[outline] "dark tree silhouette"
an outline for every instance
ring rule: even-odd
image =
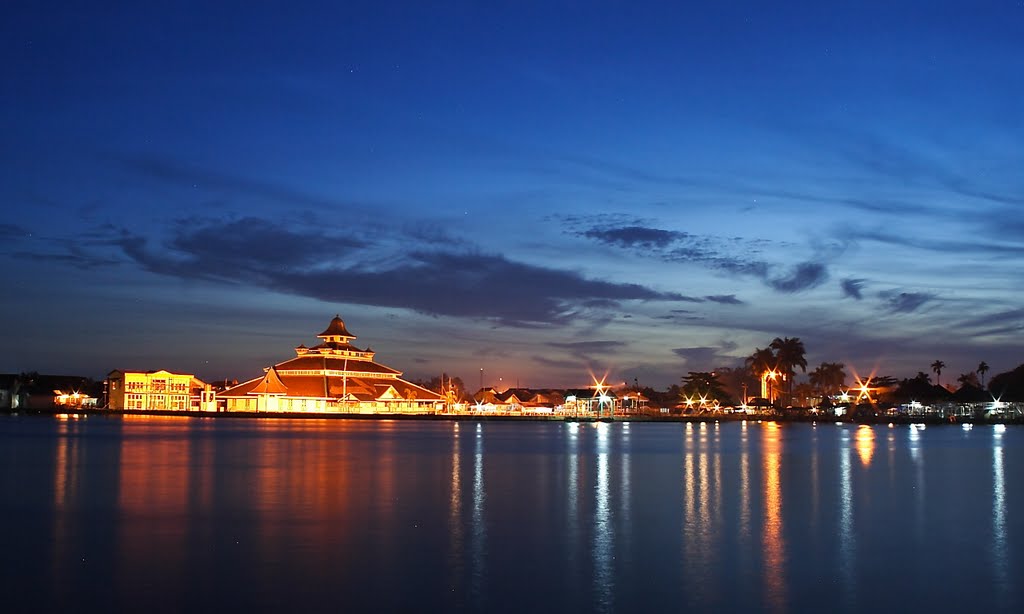
[[[687,397],[691,398],[698,397],[703,398],[710,402],[717,401],[721,404],[732,404],[715,372],[691,372],[682,378],[681,400],[685,401]]]
[[[944,362],[940,360],[937,360],[930,365],[933,372],[935,372],[937,377],[936,381],[936,385],[941,386],[941,373],[942,369],[946,366]]]
[[[990,368],[985,361],[981,361],[976,370],[980,378],[980,383],[982,388],[984,388],[985,374]]]
[[[845,365],[841,363],[835,363],[823,362],[809,374],[809,379],[811,384],[820,395],[827,396],[838,394],[841,390],[845,383],[846,375],[844,370]]]
[[[957,381],[960,385],[961,388],[967,387],[976,388],[980,388],[978,377],[975,372],[966,372],[968,373],[963,373],[958,376]]]
[[[778,368],[778,360],[771,348],[757,348],[753,354],[746,358],[745,363],[759,381],[765,372]]]
[[[1011,371],[997,374],[989,381],[989,390],[999,401],[1024,401],[1024,363]]]
[[[803,342],[798,338],[787,338],[775,338],[770,345],[771,349],[775,350],[778,364],[785,374],[788,382],[788,392],[791,403],[795,376],[795,370],[798,366],[801,370],[806,373],[807,362],[805,357],[806,351]]]

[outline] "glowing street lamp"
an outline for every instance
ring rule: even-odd
[[[614,408],[611,404],[611,397],[606,392],[609,387],[605,385],[605,380],[603,377],[599,382],[595,376],[593,379],[594,382],[593,387],[595,390],[595,396],[598,401],[598,417],[601,416],[603,408],[607,405],[610,407],[609,412],[610,417],[614,414]]]
[[[858,381],[858,393],[857,402],[861,401],[863,399],[867,399],[868,403],[873,403],[870,393],[872,389],[870,386],[870,379],[863,381]]]
[[[761,396],[767,399],[770,403],[774,403],[772,383],[776,381],[780,374],[774,369],[763,372],[761,380]]]

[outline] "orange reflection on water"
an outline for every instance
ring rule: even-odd
[[[762,433],[765,517],[763,540],[765,576],[767,600],[775,610],[782,611],[786,610],[784,570],[785,546],[782,531],[782,498],[780,478],[781,453],[782,449],[781,430],[778,424],[774,422],[764,423]]]
[[[188,421],[173,417],[125,416],[127,422],[146,422],[154,428],[143,427],[128,433],[122,438],[118,476],[118,567],[124,571],[124,579],[131,583],[144,585],[148,578],[183,573],[185,563],[185,554],[182,545],[185,541],[188,509],[189,457]]]
[[[874,432],[871,426],[865,425],[860,425],[857,432],[855,440],[855,446],[862,463],[866,468],[870,465],[875,445],[875,441]]]

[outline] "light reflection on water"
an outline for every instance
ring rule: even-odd
[[[862,464],[865,468],[869,466],[874,452],[875,443],[875,439],[873,427],[866,425],[861,425],[857,428],[856,443],[856,448]]]
[[[597,597],[597,611],[606,612],[612,609],[612,596],[614,589],[614,579],[612,563],[614,539],[614,531],[611,516],[609,473],[609,453],[608,444],[610,424],[599,422],[594,425],[597,432],[597,473],[595,494],[596,500],[592,555],[594,566],[594,593]]]
[[[855,548],[853,508],[854,504],[853,493],[853,482],[850,440],[849,431],[844,427],[840,427],[839,436],[841,442],[839,447],[840,461],[840,524],[839,528],[840,542],[840,566],[844,604],[848,609],[852,609],[854,564]]]
[[[782,524],[782,494],[780,474],[782,448],[781,429],[775,421],[762,424],[762,451],[763,457],[765,518],[763,539],[764,545],[764,560],[766,595],[766,601],[774,611],[785,611],[787,606],[784,560],[785,556],[785,543]]]
[[[1020,585],[1024,533],[1013,520],[1024,507],[1024,496],[1013,486],[1024,482],[1024,429],[807,425],[766,423],[589,425],[424,422],[191,420],[176,418],[57,420],[0,418],[0,505],[10,523],[0,558],[0,586],[13,601],[10,610],[163,610],[528,611],[532,612],[693,610],[698,611],[898,611],[912,603],[915,609],[1011,611],[1023,604]],[[884,428],[886,453],[875,453]]]
[[[450,582],[453,591],[459,595],[462,591],[462,582],[465,567],[462,556],[464,551],[464,525],[462,515],[461,454],[460,445],[460,422],[452,422],[452,430],[451,473],[449,491],[449,511],[448,530],[450,538],[448,563]]]
[[[474,455],[473,502],[472,520],[473,534],[472,555],[473,553],[472,586],[471,593],[475,605],[482,605],[484,601],[484,595],[486,575],[486,557],[487,527],[485,517],[486,490],[484,475],[484,441],[483,424],[477,423]]]
[[[1009,561],[1007,548],[1006,505],[1006,486],[1004,470],[1004,450],[1001,430],[993,430],[994,439],[992,451],[993,491],[993,544],[992,548],[996,588],[1000,606],[1006,607],[1010,580],[1009,571]]]

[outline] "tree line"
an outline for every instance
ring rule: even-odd
[[[805,344],[798,338],[776,337],[764,348],[756,348],[744,361],[742,367],[722,367],[709,371],[691,371],[681,377],[680,385],[671,386],[667,391],[643,390],[649,398],[671,405],[688,404],[698,399],[703,403],[735,407],[741,403],[799,407],[853,403],[889,403],[954,401],[979,402],[989,400],[1024,401],[1024,364],[1011,371],[994,376],[986,387],[985,380],[990,367],[982,360],[975,370],[957,376],[957,389],[942,386],[942,373],[946,366],[943,360],[936,360],[929,366],[935,375],[934,384],[928,374],[922,371],[913,377],[900,380],[892,376],[876,375],[864,379],[851,378],[844,363],[824,361],[808,372]],[[762,398],[762,380],[768,383],[771,399]],[[798,381],[798,372],[808,375],[805,381]]]
[[[941,377],[946,365],[941,359],[931,363],[930,369],[935,376],[934,382],[926,372],[920,371],[914,377],[901,379],[881,374],[859,380],[849,374],[845,363],[824,361],[809,371],[805,346],[800,338],[777,337],[763,348],[757,348],[738,366],[717,367],[710,371],[690,371],[680,378],[680,382],[662,390],[635,385],[631,388],[647,397],[651,407],[675,407],[703,399],[706,405],[737,406],[743,403],[798,407],[865,402],[876,403],[932,402],[954,400],[977,402],[996,399],[1004,401],[1024,401],[1024,364],[1010,371],[993,376],[986,385],[986,376],[991,367],[982,360],[974,371],[960,374],[956,379],[958,386],[954,391],[941,385]],[[451,402],[466,402],[473,398],[460,377],[444,374],[430,379],[414,382],[442,395]],[[776,398],[770,400],[761,398],[761,379],[769,372],[776,372]],[[805,381],[797,381],[798,372],[807,376]]]

